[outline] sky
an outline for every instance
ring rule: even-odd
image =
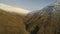
[[[0,0],[0,3],[8,4],[9,5],[21,8],[31,10],[31,11],[38,10],[45,6],[46,6],[51,3],[55,2],[57,0]]]

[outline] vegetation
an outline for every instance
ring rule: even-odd
[[[25,28],[25,24],[24,24],[22,16],[19,15],[14,13],[10,13],[3,10],[0,10],[0,34],[29,34],[29,32],[27,32]]]

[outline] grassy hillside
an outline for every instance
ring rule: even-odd
[[[17,14],[10,13],[2,10],[0,10],[0,34],[29,34],[25,29],[25,23],[24,25],[23,20],[21,16]]]

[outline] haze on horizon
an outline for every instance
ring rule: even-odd
[[[0,3],[8,4],[9,5],[21,8],[26,9],[33,11],[34,10],[38,10],[51,3],[55,2],[57,0],[0,0]]]

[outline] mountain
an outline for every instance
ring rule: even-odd
[[[8,11],[6,12],[11,12],[20,14],[25,15],[29,13],[31,11],[24,9],[11,6],[1,3],[0,4],[0,9],[3,10]]]
[[[30,34],[60,34],[60,4],[53,4],[55,5],[50,6],[52,5],[48,6],[47,6],[40,10],[36,11],[36,13],[34,13],[34,15],[28,20],[26,22],[30,23],[26,25],[28,26],[27,29],[28,31],[32,33]]]
[[[23,14],[26,15],[23,20],[26,20],[24,21],[24,25],[27,25],[25,26],[26,27],[26,30],[25,31],[27,30],[28,32],[30,32],[31,34],[57,34],[58,33],[60,34],[60,4],[55,4],[51,6],[46,6],[46,7],[44,7],[43,9],[40,10],[38,10],[34,12],[30,12],[30,11],[25,12],[23,11],[22,13],[21,10],[19,9],[20,12],[17,12],[18,11],[18,9],[14,7],[12,10],[11,6],[8,6],[8,10],[7,9],[5,9],[7,7],[5,6],[5,8],[3,8],[5,10],[5,12],[8,11],[8,12],[15,12],[15,13]],[[9,21],[9,23],[8,24],[10,24],[10,27],[11,25],[14,26],[11,24],[12,23],[16,26],[18,27],[17,25],[19,25],[20,27],[23,28],[21,27],[21,24],[22,24],[23,27],[23,24],[21,23],[21,24],[19,24],[21,22],[19,19],[21,19],[21,17],[17,15],[11,15],[9,13],[3,13],[3,14],[1,13],[0,14],[2,14],[2,15],[0,15],[0,16],[2,16],[0,19],[1,21],[0,22],[5,22],[5,19],[7,19],[7,21],[6,22]],[[13,30],[13,32],[21,31],[19,30],[19,28],[17,28],[18,30],[16,31],[16,30],[15,31]],[[1,18],[4,20],[4,21],[1,20]],[[18,24],[15,24],[15,22],[17,23],[18,22]],[[12,20],[14,21],[12,22]],[[23,29],[20,29],[23,30]],[[9,30],[6,30],[9,31]],[[15,9],[17,9],[15,10]],[[10,32],[12,32],[10,31]],[[4,5],[3,5],[4,6]],[[11,11],[10,11],[11,10]],[[24,12],[24,13],[23,12]],[[8,14],[8,15],[7,14]],[[27,15],[26,14],[27,14]],[[7,15],[7,16],[6,15]],[[5,17],[4,17],[5,16]],[[8,17],[7,16],[8,16]],[[3,19],[4,18],[4,19]],[[10,20],[9,19],[10,19]],[[11,20],[11,21],[10,20]],[[11,22],[11,23],[10,22]],[[14,22],[14,23],[13,22]],[[25,28],[24,28],[25,29]],[[22,31],[23,32],[23,31]],[[26,33],[26,32],[25,33]]]

